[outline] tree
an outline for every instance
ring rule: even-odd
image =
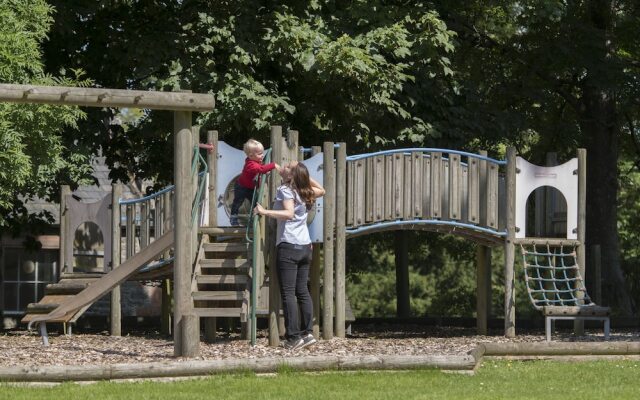
[[[34,222],[34,216],[28,216],[24,204],[35,196],[52,201],[59,195],[59,183],[81,183],[90,171],[86,149],[76,147],[72,141],[65,140],[59,132],[65,128],[76,128],[78,120],[84,118],[84,113],[76,107],[0,103],[0,225],[20,229],[25,222]],[[52,21],[50,7],[42,0],[14,1],[0,2],[0,57],[0,82],[47,85],[73,85],[87,83],[79,80],[75,74],[71,77],[61,75],[56,77],[44,73],[40,45],[46,36],[48,28]],[[50,220],[50,215],[41,214],[36,217]]]
[[[427,3],[400,5],[383,1],[357,1],[349,3],[327,1],[267,3],[251,0],[233,2],[192,0],[178,3],[165,1],[151,2],[126,1],[85,3],[54,1],[58,14],[46,51],[48,68],[70,65],[83,68],[98,85],[143,89],[188,90],[215,93],[218,106],[214,112],[201,115],[198,122],[206,128],[219,130],[225,140],[237,145],[250,136],[266,139],[271,124],[278,124],[301,130],[303,143],[319,143],[322,139],[341,138],[353,145],[380,146],[390,140],[416,142],[441,134],[450,97],[455,90],[448,56],[453,50],[453,35]],[[136,169],[148,159],[146,149],[154,135],[166,139],[159,125],[169,122],[161,113],[152,112],[126,135],[126,142],[140,152],[134,157],[120,157],[129,150],[112,140],[116,134],[100,124],[105,115],[103,111],[89,119],[95,133],[99,129],[103,134],[84,137],[83,141],[94,147],[103,147],[109,160],[137,160],[129,169]],[[151,174],[150,168],[138,168],[138,174]]]
[[[627,129],[623,125],[628,118],[634,125],[639,118],[638,107],[639,49],[636,37],[640,10],[636,2],[603,0],[585,1],[565,1],[547,0],[532,2],[505,1],[473,2],[443,2],[437,7],[450,27],[458,33],[461,43],[455,62],[466,85],[464,95],[478,104],[477,111],[478,120],[494,126],[496,135],[516,145],[525,156],[538,153],[539,160],[545,151],[558,151],[562,154],[573,153],[576,146],[585,146],[588,152],[587,173],[587,245],[600,244],[607,276],[616,288],[614,305],[628,315],[634,308],[627,291],[620,265],[620,254],[617,224],[618,165],[620,138]]]

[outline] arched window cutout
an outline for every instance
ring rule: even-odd
[[[104,239],[103,234],[98,225],[93,222],[88,221],[81,224],[76,229],[74,234],[73,253],[74,255],[73,260],[74,270],[89,272],[104,272]]]
[[[567,234],[567,205],[566,200],[562,193],[556,188],[548,186],[542,186],[533,191],[528,197],[526,205],[526,237],[534,237],[565,238]]]

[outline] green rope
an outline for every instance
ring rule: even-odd
[[[527,289],[530,300],[536,309],[548,306],[577,306],[594,305],[588,295],[582,278],[580,274],[575,245],[562,245],[552,246],[548,244],[534,244],[526,246],[521,244],[521,249]]]

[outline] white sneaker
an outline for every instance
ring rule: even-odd
[[[285,340],[282,344],[282,346],[286,349],[291,350],[295,350],[301,348],[304,344],[304,340],[301,338],[290,338],[292,339]]]
[[[314,344],[318,342],[317,341],[314,336],[310,333],[302,337],[303,343],[299,348],[303,348]]]

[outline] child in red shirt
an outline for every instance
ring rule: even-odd
[[[234,199],[231,208],[230,223],[233,227],[240,225],[238,218],[238,212],[245,199],[251,202],[256,184],[256,178],[259,174],[263,174],[275,169],[280,170],[279,165],[273,162],[265,165],[262,164],[264,153],[264,147],[258,140],[250,139],[244,144],[243,149],[247,157],[241,173],[234,186]]]

